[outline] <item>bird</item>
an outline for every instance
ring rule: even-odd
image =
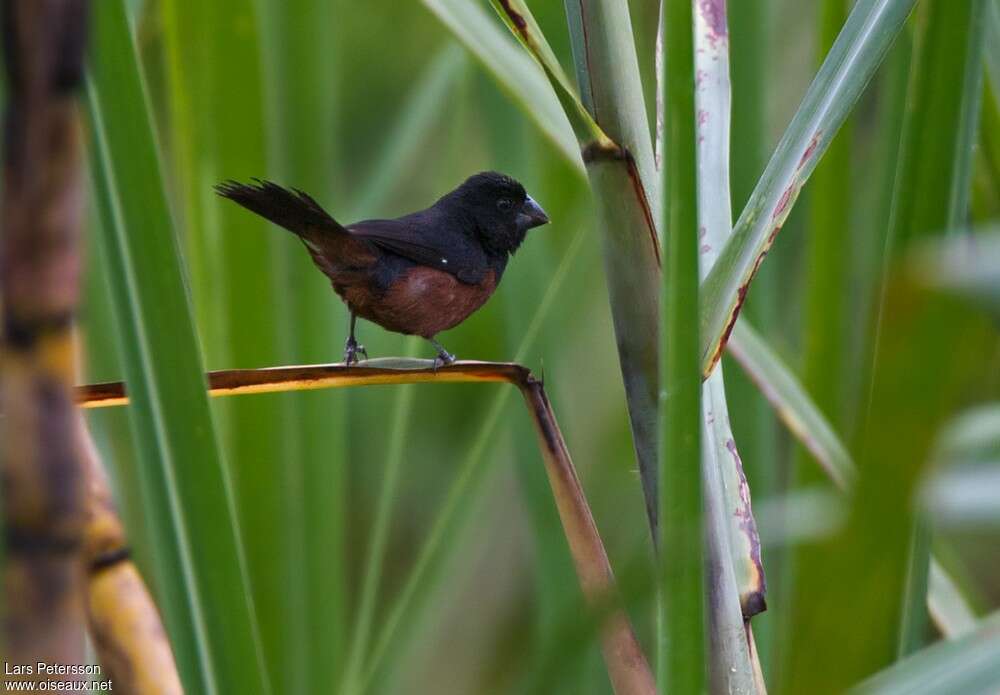
[[[461,323],[484,304],[496,290],[511,257],[519,248],[531,229],[549,223],[549,216],[516,179],[496,171],[485,171],[473,175],[425,209],[392,219],[370,219],[342,226],[306,192],[256,178],[247,183],[230,180],[215,185],[215,192],[298,236],[316,265],[329,279],[334,290],[346,304],[350,315],[349,332],[343,358],[348,367],[359,362],[361,354],[368,360],[368,352],[356,339],[356,321],[360,317],[396,333],[421,336],[436,348],[435,368],[456,361],[435,336]]]

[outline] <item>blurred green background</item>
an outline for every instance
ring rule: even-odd
[[[514,175],[545,208],[553,223],[531,233],[488,306],[440,339],[459,358],[521,362],[542,376],[614,566],[621,575],[646,564],[651,554],[587,181],[489,74],[456,41],[424,3],[328,0],[144,0],[130,4],[168,192],[207,369],[244,368],[340,361],[348,314],[294,237],[213,196],[210,186],[223,179],[267,178],[311,192],[341,222],[402,214],[425,206],[478,170],[495,169]],[[526,414],[518,399],[492,384],[360,388],[241,397],[211,404],[234,491],[267,669],[275,693],[332,692],[335,684],[366,682],[377,692],[610,692],[596,640],[581,618],[581,597]],[[906,37],[891,54],[799,202],[754,285],[747,315],[804,381],[844,442],[856,442],[866,393],[872,314],[885,243],[901,89],[907,80]],[[739,213],[851,3],[762,0],[730,3],[733,90],[733,208]],[[730,413],[761,523],[771,595],[769,611],[753,621],[766,674],[776,675],[791,640],[790,544],[804,522],[780,502],[797,500],[822,533],[832,521],[799,493],[831,492],[832,486],[793,443],[736,365],[729,365]],[[1000,605],[1000,554],[980,551],[1000,543],[1000,518],[939,529],[944,558],[981,610]],[[128,420],[124,410],[93,411],[88,418],[113,472],[141,568],[152,563],[146,515],[139,500]],[[122,378],[103,256],[91,234],[84,327],[84,373],[88,383]],[[654,104],[653,46],[659,2],[630,1],[648,104]],[[432,356],[427,346],[361,322],[358,335],[371,356]],[[568,72],[573,73],[562,1],[536,0],[530,6]],[[973,202],[972,224],[997,217],[996,171],[981,157],[975,172],[987,181]],[[654,644],[649,590],[625,591],[641,640]],[[1000,390],[1000,353],[985,369],[981,396],[996,398]],[[411,573],[429,537],[439,540],[416,584]],[[444,526],[437,521],[443,509],[454,509]]]

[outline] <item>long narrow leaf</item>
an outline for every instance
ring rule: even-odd
[[[930,0],[922,5],[917,15],[917,29],[896,189],[894,193],[892,222],[889,232],[892,246],[897,250],[913,239],[958,228],[965,222],[968,209],[973,147],[980,108],[985,0],[955,3]],[[913,529],[909,570],[904,593],[899,639],[899,655],[904,656],[922,646],[928,621],[926,602],[929,568],[930,530],[927,520],[917,518]],[[882,366],[876,362],[873,377],[873,391]],[[879,315],[880,322],[887,322],[891,318]]]
[[[663,692],[698,693],[704,689],[706,673],[704,560],[703,555],[702,424],[701,381],[699,372],[697,315],[699,274],[699,224],[707,219],[699,212],[698,175],[694,23],[691,0],[668,0],[662,5],[666,72],[663,82],[665,161],[662,167],[665,217],[664,233],[669,245],[662,293],[661,380],[663,388],[660,417],[662,435],[659,464],[659,514],[662,536],[658,547],[660,564],[658,683]],[[735,582],[712,577],[711,601],[736,600]],[[715,520],[721,512],[714,508],[722,494],[717,467],[708,478],[709,508]],[[718,552],[709,556],[711,573],[721,555],[729,556],[728,549],[717,547],[729,531],[712,526],[710,538]],[[713,692],[725,692],[730,678],[713,670]],[[726,626],[715,620],[712,628],[727,629],[730,611],[725,612]],[[715,22],[703,28],[721,39]]]
[[[608,2],[586,3],[590,11],[584,12],[582,3],[570,2],[567,7],[579,83],[587,86],[582,99],[586,110],[581,114],[578,100],[551,57],[551,52],[525,2],[503,1],[494,3],[499,13],[541,64],[546,65],[547,74],[575,126],[590,182],[597,200],[604,243],[604,261],[621,366],[635,446],[650,525],[655,537],[657,506],[656,499],[659,245],[655,221],[660,198],[652,194],[659,185],[654,174],[652,146],[642,95],[627,4]]]
[[[262,405],[289,421],[289,437],[285,442],[280,468],[278,505],[285,511],[270,523],[280,532],[283,562],[282,589],[281,684],[290,692],[315,692],[327,687],[341,667],[347,582],[346,540],[348,444],[347,399],[329,392]],[[330,48],[340,44],[346,32],[343,23],[336,22],[337,4],[328,0],[266,0],[259,4],[262,71],[246,70],[247,79],[263,77],[265,109],[245,112],[262,141],[247,150],[255,157],[268,145],[268,175],[313,194],[322,204],[338,202],[333,184],[341,147],[335,135],[341,107],[338,94],[344,67],[343,54]],[[259,325],[282,333],[281,350],[297,362],[327,359],[340,340],[347,313],[323,276],[313,271],[310,260],[293,243],[274,246],[274,277],[282,304],[258,313]],[[270,228],[259,238],[271,245],[283,242]],[[243,90],[252,99],[256,90]],[[274,559],[265,547],[261,554]],[[273,469],[262,472],[266,480]],[[250,504],[263,512],[264,505]]]
[[[236,523],[231,485],[217,447],[202,374],[203,369],[162,180],[142,80],[123,2],[119,0],[96,5],[95,37],[102,50],[92,53],[88,98],[93,136],[95,178],[101,190],[102,230],[127,380],[135,402],[129,412],[141,455],[139,477],[148,523],[154,537],[156,585],[183,681],[188,692],[267,692],[267,679],[262,663]]]
[[[973,631],[960,639],[936,644],[916,653],[907,659],[869,679],[850,692],[855,695],[936,695],[940,693],[961,693],[965,695],[988,695],[1000,689],[1000,614],[995,614],[978,623]]]
[[[571,108],[569,119],[556,95],[546,82],[546,76],[536,63],[523,53],[509,37],[505,36],[479,4],[470,0],[422,0],[428,9],[435,13],[456,37],[499,80],[501,84],[517,101],[525,106],[526,112],[556,145],[567,160],[582,171],[583,163],[573,136],[574,130],[584,127],[576,114],[580,112]]]
[[[709,670],[713,692],[752,693],[756,691],[744,617],[748,618],[764,608],[764,581],[759,539],[741,459],[730,424],[721,364],[702,385],[702,412],[704,439],[701,451],[705,506],[705,544],[707,575],[707,623],[709,630]],[[729,44],[726,1],[713,3],[697,4],[694,20],[695,105],[697,114],[697,183],[699,239],[699,278],[704,278],[732,230],[729,178],[730,107]]]
[[[192,279],[193,299],[207,362],[214,367],[252,367],[283,361],[294,348],[293,297],[280,289],[279,278],[289,265],[288,250],[295,247],[294,241],[278,234],[263,220],[214,195],[212,187],[221,180],[266,176],[268,147],[265,125],[264,80],[258,4],[232,0],[161,0],[158,9],[163,20],[171,140],[175,181]],[[285,397],[218,404],[220,435],[231,469],[260,629],[271,679],[274,683],[306,675],[302,659],[308,644],[302,577],[295,575],[304,564],[305,516],[296,491],[302,489],[305,473],[296,460],[285,462],[296,444],[292,402]]]
[[[729,351],[765,396],[783,423],[802,445],[807,448],[835,485],[842,490],[850,490],[856,478],[856,468],[848,451],[823,415],[788,368],[744,319],[738,321],[727,347]],[[975,614],[960,593],[955,583],[932,557],[931,564],[931,577],[927,599],[930,612],[936,623],[946,636],[955,636],[968,627],[969,617]]]
[[[841,252],[849,242],[852,216],[852,145],[853,129],[850,118],[833,138],[822,161],[818,163],[809,188],[809,228],[805,266],[807,281],[804,286],[803,353],[803,382],[816,403],[836,426],[842,421],[846,381],[848,342],[847,335],[850,285],[853,280],[850,270],[854,254]],[[836,39],[852,4],[851,0],[822,0],[817,64],[821,63]],[[815,481],[814,468],[799,460],[795,472],[806,483]]]
[[[779,359],[756,331],[745,320],[737,321],[728,344],[729,352],[740,364],[770,403],[786,426],[825,470],[829,478],[841,489],[846,489],[854,480],[855,472],[850,455],[835,431],[788,366]]]
[[[706,376],[719,358],[746,294],[749,284],[791,210],[796,197],[888,50],[914,5],[916,0],[861,0],[855,6],[830,53],[806,94],[738,221],[717,263],[703,284],[703,301],[700,318],[703,372]]]

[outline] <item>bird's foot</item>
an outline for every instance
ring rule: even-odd
[[[363,355],[366,360],[368,359],[368,354],[364,346],[359,344],[353,336],[347,340],[345,345],[344,360],[347,366],[358,363],[360,360],[358,355]]]
[[[433,369],[435,371],[439,368],[454,363],[456,360],[456,356],[452,354],[441,348],[434,360]]]

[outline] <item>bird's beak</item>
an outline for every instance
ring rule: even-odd
[[[525,201],[516,219],[517,224],[520,229],[525,231],[532,228],[543,225],[549,222],[549,218],[545,212],[534,199],[528,196]]]

